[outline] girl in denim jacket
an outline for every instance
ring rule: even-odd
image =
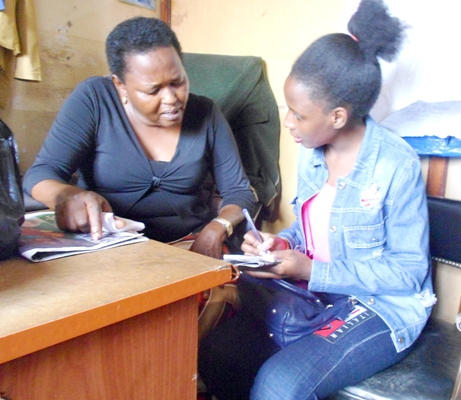
[[[307,289],[330,296],[332,303],[346,296],[356,303],[354,321],[343,323],[339,328],[316,332],[282,348],[277,346],[243,308],[212,332],[201,345],[199,353],[199,372],[209,390],[220,400],[233,399],[283,400],[324,398],[346,386],[355,384],[394,364],[407,355],[426,322],[435,299],[432,290],[428,243],[428,220],[424,186],[418,156],[404,140],[382,128],[368,115],[380,92],[381,72],[378,57],[391,62],[398,52],[405,28],[402,22],[390,15],[381,0],[363,0],[347,26],[351,34],[331,34],[318,38],[296,61],[285,83],[284,89],[288,110],[284,124],[300,147],[297,196],[293,204],[297,219],[291,227],[280,232],[277,236],[262,232],[264,243],[259,243],[251,231],[247,233],[242,248],[246,254],[256,255],[269,250],[281,263],[263,272],[247,272],[259,278],[295,278],[307,281]]]

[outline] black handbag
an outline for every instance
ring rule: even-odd
[[[18,155],[15,141],[12,132],[4,122],[0,120],[0,259],[5,259],[17,252],[20,233],[20,226],[23,222],[25,211],[23,193],[20,178]]]
[[[325,294],[315,293],[291,283],[286,280],[254,278],[242,272],[237,283],[239,294],[240,307],[250,313],[256,320],[263,321],[269,336],[282,348],[324,327],[336,319],[344,320],[353,308],[353,303],[348,296],[338,296],[338,298],[332,305]]]

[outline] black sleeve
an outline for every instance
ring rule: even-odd
[[[26,191],[30,194],[31,189],[39,182],[48,179],[53,179],[64,182],[68,182],[73,174],[85,161],[90,159],[93,152],[95,132],[97,128],[98,112],[95,93],[91,85],[85,80],[77,86],[67,99],[60,110],[31,168],[26,172],[23,184]]]

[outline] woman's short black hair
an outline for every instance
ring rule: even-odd
[[[126,69],[126,57],[135,54],[143,54],[161,47],[168,47],[172,46],[177,52],[180,58],[182,54],[180,45],[176,35],[168,25],[161,20],[156,18],[136,17],[124,21],[117,25],[109,34],[106,41],[106,54],[110,72],[115,75],[123,82]]]
[[[307,48],[296,61],[293,66],[290,75],[305,85],[313,101],[322,101],[329,110],[340,106],[348,108],[352,114],[352,118],[362,118],[366,116],[376,101],[381,88],[382,77],[378,57],[391,62],[398,53],[404,38],[405,25],[398,19],[390,15],[382,0],[362,0],[357,11],[351,18],[348,24],[348,29],[351,35],[337,33],[324,36],[318,39]]]

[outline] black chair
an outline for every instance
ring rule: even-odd
[[[461,313],[459,313],[456,323],[450,323],[431,317],[412,351],[404,360],[393,366],[354,386],[348,387],[331,396],[328,400],[362,399],[373,400],[461,400]],[[430,232],[430,246],[433,263],[441,262],[456,268],[461,268],[461,202],[444,198],[428,197]]]

